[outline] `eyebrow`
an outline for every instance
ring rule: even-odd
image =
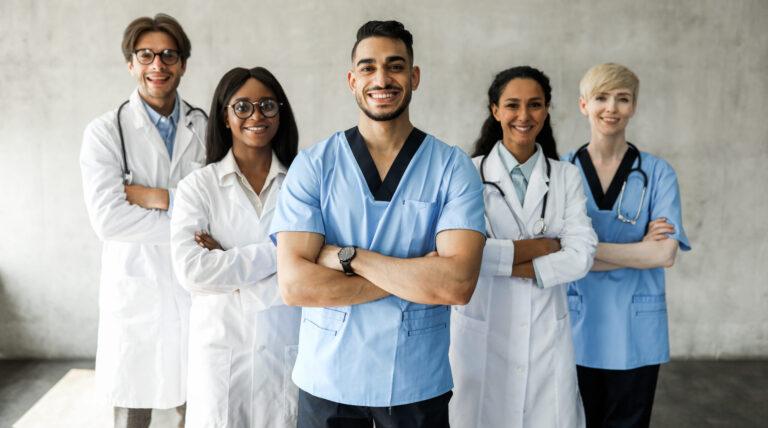
[[[544,99],[544,97],[537,97],[539,96],[528,99],[528,101],[543,101]],[[517,98],[511,97],[504,100],[505,101],[520,101],[520,98]]]
[[[385,58],[385,63],[389,63],[401,61],[404,62],[407,60],[403,57],[398,55],[392,55],[394,56],[389,56]],[[356,64],[356,66],[358,66],[362,64],[372,64],[376,61],[372,58],[364,58],[359,60]]]

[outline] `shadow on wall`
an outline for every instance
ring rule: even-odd
[[[34,348],[30,343],[31,337],[26,334],[25,326],[28,326],[31,320],[25,318],[23,309],[15,302],[12,294],[7,291],[2,272],[0,270],[0,359],[10,359],[17,358],[21,356],[28,355],[30,350]]]

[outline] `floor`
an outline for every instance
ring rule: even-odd
[[[656,427],[672,427],[676,428],[695,427],[768,427],[768,360],[762,361],[675,361],[661,368],[651,426]],[[46,392],[72,369],[93,369],[93,362],[85,360],[65,361],[6,361],[0,361],[0,428],[11,428]]]

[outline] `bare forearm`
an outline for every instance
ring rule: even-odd
[[[532,260],[527,262],[524,262],[513,266],[512,275],[514,277],[533,279],[537,278],[536,276]]]
[[[371,251],[358,250],[358,254],[352,262],[352,267],[355,272],[380,288],[411,302],[427,304],[466,304],[471,296],[479,274],[479,259],[476,268],[463,268],[462,263],[458,261],[456,257],[423,257],[404,259],[385,256]]]
[[[535,258],[547,255],[560,250],[559,242],[554,239],[542,238],[540,239],[527,239],[514,241],[514,256],[513,265],[516,265],[527,262],[531,262]]]
[[[623,267],[627,267],[639,269],[647,269],[661,267],[670,267],[674,262],[676,255],[678,244],[675,239],[670,238],[658,241],[643,241],[635,243],[622,244],[606,243],[599,243],[595,258],[596,260]]]
[[[623,268],[623,266],[618,265],[606,262],[601,260],[595,259],[591,269],[590,270],[594,272],[598,272],[609,271]]]
[[[363,277],[357,276],[348,276],[340,272],[313,263],[302,259],[295,259],[283,268],[279,259],[278,262],[278,280],[283,300],[289,305],[307,307],[344,306],[364,303],[385,297],[390,294],[374,285]]]

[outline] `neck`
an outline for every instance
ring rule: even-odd
[[[257,147],[250,147],[243,144],[233,143],[233,155],[240,170],[246,176],[262,174],[264,175],[268,174],[271,165],[272,155],[271,146]]]
[[[176,97],[176,92],[174,91],[169,97],[165,98],[159,98],[146,96],[139,90],[139,94],[143,101],[158,113],[164,116],[168,116],[172,114],[175,105]]]
[[[376,121],[369,118],[361,111],[358,124],[358,128],[369,150],[376,151],[382,151],[399,150],[414,127],[409,120],[408,112],[406,109],[398,118],[388,121]]]
[[[535,142],[533,142],[526,144],[515,143],[504,138],[503,143],[504,147],[511,153],[520,164],[522,164],[532,157],[536,150]]]
[[[608,161],[622,158],[628,147],[624,133],[613,135],[606,135],[595,133],[593,132],[587,149],[589,152],[591,159],[599,161]]]

